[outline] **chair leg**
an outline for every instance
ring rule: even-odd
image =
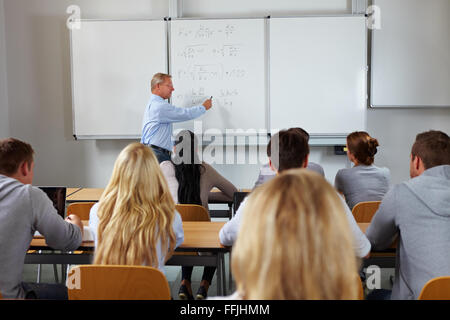
[[[56,264],[53,264],[53,266],[55,281],[57,283],[59,283],[59,279],[58,275],[57,266]]]
[[[224,296],[227,295],[226,279],[225,262],[225,254],[221,254],[221,262],[222,276],[223,288]]]
[[[40,264],[38,265],[37,274],[37,278],[36,283],[40,283],[41,279],[41,269],[42,265]],[[38,250],[38,254],[41,254],[42,252],[42,250]]]
[[[231,265],[231,250],[229,253],[229,261],[228,265],[229,271],[228,273],[229,281],[228,287],[230,291],[231,294],[232,290],[232,280],[233,282],[232,278]]]
[[[217,258],[216,262],[217,270],[217,294],[218,296],[222,296],[223,295],[222,286],[222,270],[221,257],[221,253],[218,253],[216,258]]]

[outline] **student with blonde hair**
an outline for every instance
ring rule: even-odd
[[[346,215],[343,203],[331,185],[317,173],[300,169],[292,169],[284,172],[272,180],[254,190],[248,199],[236,243],[233,247],[232,262],[232,271],[235,278],[237,291],[228,298],[235,299],[261,300],[296,299],[357,299],[359,290],[357,268],[358,262],[352,244],[352,235]]]
[[[122,150],[115,163],[111,178],[100,199],[99,203],[93,206],[90,213],[90,227],[93,232],[96,245],[94,264],[123,265],[145,265],[159,268],[162,272],[165,263],[172,254],[175,248],[181,244],[184,240],[181,217],[175,209],[175,205],[157,160],[151,149],[139,143],[132,143]]]
[[[377,201],[382,200],[389,188],[390,184],[390,170],[385,167],[378,167],[374,165],[374,157],[377,152],[377,148],[379,145],[378,140],[372,137],[366,131],[356,131],[349,134],[346,139],[347,153],[348,158],[355,165],[351,168],[346,168],[338,171],[335,178],[335,186],[338,191],[343,194],[348,205],[351,211],[357,203],[365,201]]]

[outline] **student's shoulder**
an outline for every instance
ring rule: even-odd
[[[173,163],[172,162],[172,161],[167,160],[160,163],[160,167],[163,172],[167,172],[174,171],[175,168]]]
[[[339,169],[336,174],[336,177],[346,177],[352,175],[354,171],[353,168],[341,168],[343,169]]]
[[[214,174],[218,174],[218,173],[214,167],[207,163],[202,161],[201,165],[203,169],[202,169],[201,173],[205,175]]]

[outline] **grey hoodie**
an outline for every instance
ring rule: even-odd
[[[397,248],[396,267],[396,274],[391,299],[417,299],[425,283],[434,277],[450,275],[450,165],[441,165],[426,170],[419,176],[396,186],[386,194],[368,229],[366,234],[372,245],[373,250],[388,248],[397,234],[399,234],[399,243]]]
[[[21,285],[24,260],[31,241],[36,230],[44,236],[48,245],[55,249],[69,251],[77,249],[83,240],[80,228],[63,220],[55,210],[51,201],[43,191],[30,185],[25,185],[15,179],[0,175],[0,292],[4,298],[24,298],[24,291]]]

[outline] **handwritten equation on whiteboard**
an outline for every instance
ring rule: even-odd
[[[184,93],[176,94],[177,101],[182,101],[188,105],[191,106],[195,105],[199,105],[203,103],[205,99],[209,98],[206,91],[204,87],[201,87],[197,89],[192,88],[189,92]],[[233,107],[233,97],[240,95],[238,89],[220,89],[218,95],[214,97],[214,104],[219,107]]]
[[[184,38],[182,37],[197,39],[209,39],[215,37],[225,36],[227,38],[231,37],[235,31],[235,26],[231,24],[228,24],[223,27],[219,27],[205,26],[204,24],[200,24],[199,28],[180,27],[177,33],[179,38]]]
[[[182,50],[177,53],[177,55],[187,60],[194,59],[198,59],[212,57],[238,57],[241,50],[243,46],[242,44],[225,44],[214,46],[206,44],[196,44],[194,45],[189,45],[185,46]]]
[[[247,77],[249,72],[244,62],[247,56],[245,40],[241,35],[242,31],[231,23],[212,24],[198,23],[191,24],[187,23],[176,28],[173,33],[176,39],[172,42],[173,55],[176,59],[172,73],[181,92],[175,92],[176,101],[180,102],[185,106],[197,105],[201,103],[212,95],[215,107],[230,108],[237,105],[240,93],[238,88],[242,88],[242,82],[248,81]]]
[[[218,64],[200,65],[190,65],[185,68],[180,68],[176,71],[178,79],[198,81],[205,80],[231,80],[245,77],[246,73],[246,70],[242,68],[225,68],[223,64],[219,63]]]
[[[176,90],[172,93],[172,104],[181,107],[189,107],[201,104],[212,96],[213,111],[205,113],[202,117],[204,128],[262,128],[266,126],[265,97],[265,52],[264,19],[225,19],[219,20],[212,19],[208,20],[175,20],[170,22],[170,70]],[[181,122],[180,128],[188,124]]]

